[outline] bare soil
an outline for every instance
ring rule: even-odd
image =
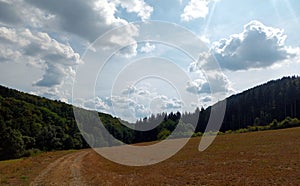
[[[81,168],[81,162],[84,157],[90,152],[87,151],[82,151],[66,155],[49,164],[48,167],[41,172],[30,185],[34,186],[43,185],[84,185],[84,183],[82,179]]]
[[[203,152],[199,152],[198,149],[200,138],[192,138],[189,142],[180,152],[171,158],[161,163],[145,167],[131,167],[119,165],[111,162],[94,153],[90,153],[83,161],[83,171],[85,175],[86,182],[90,185],[300,185],[300,128],[289,129],[238,134],[234,134],[218,136],[214,142],[208,149]]]
[[[8,162],[0,162],[0,184],[3,185],[300,185],[300,128],[287,129],[238,134],[231,134],[218,136],[211,146],[203,152],[199,152],[198,149],[200,138],[192,138],[186,146],[181,151],[171,158],[163,162],[154,165],[143,167],[130,167],[117,164],[105,159],[90,149],[86,150],[71,152],[58,152],[49,159],[49,156],[42,155],[34,158],[41,163],[32,164],[32,158],[28,158],[23,160]],[[16,166],[23,165],[31,168],[26,175],[21,167],[16,171]],[[22,176],[26,176],[25,182]]]

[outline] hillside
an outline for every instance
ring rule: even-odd
[[[1,86],[0,89],[0,121],[1,125],[0,132],[1,143],[0,150],[0,159],[16,158],[21,156],[25,153],[25,150],[32,149],[48,150],[76,149],[86,147],[77,128],[76,122],[74,120],[72,107],[64,103],[57,101],[51,101],[47,99],[6,88]]]
[[[274,80],[262,85],[252,88],[237,95],[232,96],[227,99],[227,107],[224,121],[221,131],[234,130],[245,127],[254,125],[261,126],[267,125],[275,119],[279,121],[283,120],[288,117],[295,118],[300,118],[300,77],[285,77],[279,80]]]
[[[294,118],[300,118],[300,77],[284,77],[280,79],[271,81],[255,87],[238,94],[230,96],[225,100],[227,101],[224,119],[220,130],[221,132],[234,131],[242,129],[245,131],[253,131],[271,129],[284,128],[296,126],[299,126],[299,120]],[[201,135],[205,130],[210,116],[211,108],[213,107],[208,107],[207,109],[197,108],[194,113],[172,113],[166,118],[164,114],[160,114],[156,116],[152,116],[136,123],[139,125],[148,125],[152,123],[156,123],[160,121],[164,118],[164,120],[169,119],[172,121],[178,121],[179,118],[183,120],[186,125],[198,119],[198,121],[195,132]],[[174,129],[174,124],[169,124],[166,128],[168,133]],[[153,137],[160,132],[153,130],[150,136],[153,136],[151,140],[157,140]],[[144,141],[152,141],[150,140],[144,139]]]
[[[230,130],[236,130],[249,127],[247,126],[264,126],[268,125],[272,122],[281,121],[288,117],[293,118],[300,118],[300,77],[285,77],[278,80],[274,80],[250,89],[236,95],[230,96],[227,100],[226,110],[224,120],[220,131],[224,132]],[[200,116],[196,131],[199,132],[203,132],[206,126],[207,121],[209,117],[211,106],[209,108],[200,112]]]
[[[44,151],[71,149],[80,149],[89,147],[83,138],[77,126],[77,124],[74,118],[73,107],[70,105],[59,101],[55,101],[40,97],[21,92],[1,86],[0,87],[0,160],[6,159],[17,158],[23,156],[28,156],[41,150]],[[121,124],[118,119],[106,114],[100,113],[99,114],[105,125],[116,126]],[[111,127],[109,131],[114,132],[116,127]]]
[[[42,151],[76,149],[80,149],[89,147],[82,136],[78,129],[74,118],[73,109],[71,105],[58,101],[54,101],[0,86],[0,160],[16,158],[23,156],[28,156],[37,152]],[[292,127],[300,125],[299,120],[294,118],[300,118],[300,78],[296,77],[286,77],[279,80],[269,82],[228,98],[226,111],[224,121],[221,128],[222,133],[231,130],[235,131],[241,129],[245,131],[251,131],[282,128]],[[136,128],[147,126],[158,123],[162,124],[148,131],[135,131],[121,124],[119,119],[107,114],[99,113],[99,116],[107,129],[112,134],[118,139],[128,144],[133,143],[152,141],[163,139],[167,137],[174,129],[178,124],[180,127],[179,133],[174,135],[175,138],[185,137],[187,133],[192,132],[190,127],[189,120],[194,120],[198,117],[198,124],[195,129],[198,136],[204,131],[210,114],[211,106],[206,109],[196,109],[195,113],[163,113],[140,120],[135,124]],[[95,139],[95,145],[99,144],[99,148],[103,144],[100,138],[95,138],[95,136],[87,136]]]

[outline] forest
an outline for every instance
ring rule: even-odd
[[[32,95],[8,88],[0,86],[0,160],[17,158],[34,154],[42,151],[46,151],[70,149],[80,149],[89,147],[84,138],[95,138],[95,146],[103,146],[103,138],[99,138],[90,134],[80,132],[74,117],[73,106],[60,101],[56,101]],[[210,131],[221,133],[244,132],[284,128],[291,127],[300,126],[300,121],[296,118],[300,118],[300,78],[293,76],[271,81],[227,98],[227,106],[224,119],[220,131]],[[178,138],[188,136],[201,136],[205,130],[210,115],[211,107],[205,108],[196,108],[194,113],[162,113],[155,115],[140,119],[134,124],[127,123],[123,126],[120,119],[104,113],[98,113],[105,128],[115,137],[121,141],[128,144],[166,139],[176,127],[179,129],[176,133],[172,134],[171,138]],[[150,128],[150,130],[144,131],[134,130],[130,128]],[[113,144],[118,145],[117,141],[112,141],[109,145]],[[199,121],[193,125],[191,121]]]

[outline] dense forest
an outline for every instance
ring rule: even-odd
[[[77,126],[75,119],[72,105],[67,104],[59,101],[54,101],[0,86],[0,160],[28,156],[35,152],[42,151],[69,149],[78,149],[90,147],[85,141]],[[272,81],[227,98],[227,107],[224,120],[220,132],[237,131],[250,131],[283,128],[295,126],[300,126],[300,121],[295,118],[300,118],[300,77],[285,77],[279,80]],[[130,124],[122,125],[119,119],[110,115],[102,113],[98,113],[105,127],[113,136],[127,144],[165,139],[177,127],[178,130],[170,136],[174,138],[189,136],[194,133],[194,135],[201,135],[204,131],[210,115],[211,107],[205,108],[197,108],[194,113],[162,113],[138,120],[135,124]],[[82,134],[86,137],[95,138],[95,144],[103,145],[100,138],[86,134]],[[134,130],[130,129],[149,128],[150,130],[144,131]],[[192,121],[199,121],[193,127]],[[196,131],[192,130],[196,127]]]
[[[235,130],[241,128],[247,127],[249,125],[258,125],[263,126],[268,124],[275,119],[282,120],[288,117],[296,118],[300,118],[300,77],[285,77],[280,80],[275,81],[271,81],[263,85],[256,87],[237,95],[229,97],[227,100],[227,106],[225,118],[224,122],[222,126],[222,131],[231,130]]]
[[[278,80],[273,80],[235,95],[233,95],[226,99],[226,109],[224,119],[220,131],[225,132],[231,130],[237,130],[246,128],[249,126],[266,126],[270,124],[275,120],[282,121],[288,118],[300,118],[300,77],[284,77]],[[205,109],[201,108],[201,111],[198,107],[194,113],[184,113],[182,114],[178,113],[172,116],[174,122],[181,118],[186,123],[193,123],[192,121],[198,120],[195,133],[203,133],[205,130],[208,122],[212,107],[211,106]],[[146,125],[151,121],[155,122],[160,121],[162,116],[158,114],[158,117],[145,119],[138,122],[141,125]]]

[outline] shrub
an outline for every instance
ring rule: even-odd
[[[157,139],[159,140],[163,140],[167,138],[171,133],[169,130],[165,129],[164,129],[157,135]]]
[[[197,132],[193,134],[192,137],[198,137],[203,135],[203,133],[199,132]]]
[[[232,130],[229,130],[224,133],[226,134],[231,134],[232,132]]]
[[[234,132],[237,133],[242,133],[249,132],[249,130],[245,128],[241,128],[243,129],[240,129]]]
[[[38,149],[32,148],[34,149],[29,149],[24,152],[23,156],[25,157],[29,157],[37,155],[41,153],[42,152]]]

